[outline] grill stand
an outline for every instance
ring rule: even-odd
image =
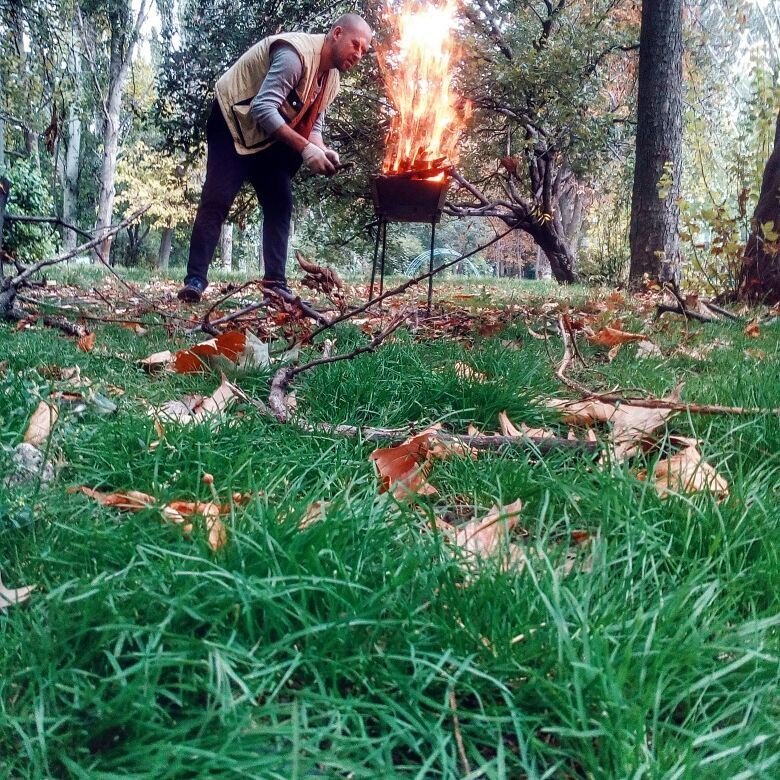
[[[376,278],[377,264],[380,270],[379,297],[383,294],[387,239],[387,225],[391,222],[431,223],[431,234],[427,302],[427,316],[431,315],[433,286],[434,257],[436,225],[440,220],[446,191],[449,183],[446,177],[440,181],[433,181],[426,179],[413,179],[401,176],[377,176],[372,179],[372,193],[378,220],[374,224],[377,229],[374,246],[371,279],[367,301],[373,300]]]

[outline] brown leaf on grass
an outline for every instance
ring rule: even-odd
[[[638,342],[636,356],[639,359],[645,359],[653,357],[662,357],[663,355],[662,351],[655,343],[648,339],[645,339]]]
[[[744,334],[750,338],[759,338],[761,334],[760,333],[760,329],[757,320],[752,320],[744,329]]]
[[[41,401],[33,413],[24,436],[23,441],[37,447],[42,446],[48,438],[54,425],[58,419],[59,413],[57,406],[46,401]]]
[[[182,526],[184,533],[191,533],[193,526],[191,518],[199,516],[204,518],[209,546],[214,550],[219,550],[227,541],[227,532],[219,516],[229,512],[231,504],[222,505],[212,502],[173,501],[160,506],[153,496],[134,490],[112,493],[105,493],[83,486],[68,488],[69,493],[81,492],[103,505],[126,511],[138,511],[148,508],[157,508],[165,520]]]
[[[137,511],[157,504],[156,499],[151,495],[138,491],[133,490],[111,493],[106,493],[83,486],[67,488],[69,493],[81,492],[104,506],[109,506],[128,511]]]
[[[230,509],[229,505],[221,505],[214,502],[204,502],[172,501],[162,507],[163,516],[169,520],[178,524],[183,524],[186,533],[187,526],[186,519],[199,516],[204,519],[208,543],[212,550],[217,551],[227,542],[227,531],[220,518],[221,514],[227,513]]]
[[[137,364],[149,373],[155,373],[165,369],[171,365],[173,358],[173,353],[169,350],[156,352],[144,359],[137,361]]]
[[[324,519],[331,502],[323,500],[318,500],[311,503],[307,508],[299,522],[298,527],[302,530]]]
[[[520,428],[517,428],[508,417],[504,410],[498,414],[499,425],[502,435],[514,438],[520,438],[524,437],[535,438],[555,438],[554,432],[541,428],[531,428],[521,421]]]
[[[455,374],[461,379],[465,381],[475,382],[479,383],[488,381],[488,377],[483,373],[476,371],[467,364],[461,361],[457,361],[454,365]]]
[[[16,605],[23,602],[28,599],[30,594],[35,588],[35,586],[24,586],[20,588],[10,589],[5,587],[0,577],[0,612],[5,611],[8,607]]]
[[[426,481],[432,467],[429,456],[432,448],[431,438],[435,430],[428,429],[393,447],[377,449],[368,456],[374,463],[381,479],[382,491],[391,491],[395,498],[407,498],[411,495],[430,495],[438,491]]]
[[[151,411],[152,414],[171,421],[186,424],[202,421],[208,417],[223,412],[238,396],[235,388],[223,375],[221,384],[210,397],[205,397],[199,394],[189,395],[180,399],[166,402],[160,407]]]
[[[185,350],[179,350],[173,357],[173,370],[177,373],[192,373],[204,371],[209,359],[221,356],[231,362],[236,363],[239,355],[243,352],[246,345],[246,335],[240,331],[230,331],[195,345]]]
[[[592,334],[586,334],[586,339],[592,344],[607,348],[613,348],[616,346],[635,341],[642,341],[647,340],[647,335],[627,332],[611,327],[604,327],[597,332]]]
[[[505,506],[494,505],[485,517],[473,520],[463,525],[456,527],[443,520],[437,518],[436,524],[449,541],[467,555],[468,559],[486,559],[497,555],[501,556],[499,562],[502,569],[506,570],[513,569],[519,571],[526,565],[527,557],[523,547],[510,542],[510,532],[517,526],[522,505],[521,499]]]
[[[659,495],[664,498],[673,493],[711,492],[720,501],[725,500],[729,495],[728,483],[711,465],[704,461],[695,440],[689,440],[688,445],[675,454],[656,463],[651,478]],[[648,480],[648,470],[642,470],[637,475],[640,480]]]
[[[86,334],[78,339],[76,345],[79,350],[86,352],[91,352],[94,348],[96,341],[96,332],[92,332]]]
[[[636,453],[643,438],[664,425],[666,421],[673,413],[671,409],[653,408],[626,404],[616,405],[595,399],[571,402],[560,399],[549,399],[546,403],[547,407],[559,409],[563,414],[564,422],[571,425],[590,426],[596,423],[612,423],[611,438],[613,456],[619,461]],[[663,400],[679,401],[680,387]]]

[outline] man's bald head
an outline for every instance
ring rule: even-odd
[[[333,24],[326,38],[326,44],[331,65],[343,73],[355,66],[365,54],[370,46],[373,32],[365,20],[357,14],[348,13],[341,16]]]

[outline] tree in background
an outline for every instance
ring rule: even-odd
[[[139,140],[120,160],[117,171],[117,205],[122,208],[125,216],[129,216],[141,205],[149,205],[149,209],[144,216],[145,220],[152,228],[161,231],[161,237],[157,263],[158,269],[167,270],[176,228],[189,223],[194,217],[195,210],[189,184],[185,177],[185,167],[168,153],[151,148]]]
[[[644,277],[659,278],[664,263],[673,266],[678,263],[678,233],[679,209],[676,201],[679,195],[682,164],[682,74],[683,52],[682,29],[682,0],[645,0],[642,4],[639,62],[636,152],[632,198],[630,237],[631,250],[630,285],[635,288],[640,287]],[[659,196],[659,186],[664,175],[669,179],[663,198]]]
[[[739,292],[740,298],[753,302],[761,301],[774,304],[780,302],[780,113],[778,113],[774,145],[764,172],[761,190],[753,216],[751,233],[746,246],[741,273]]]
[[[456,203],[452,213],[492,215],[529,234],[548,257],[554,277],[560,282],[570,282],[576,279],[576,237],[584,216],[581,200],[584,185],[602,166],[611,149],[626,144],[624,121],[630,112],[624,99],[631,94],[620,88],[611,92],[609,84],[632,79],[631,52],[635,47],[636,17],[634,0],[591,0],[563,0],[527,3],[470,1],[464,11],[470,25],[469,56],[463,82],[475,108],[469,140],[462,156],[463,169],[470,181],[479,184],[469,192],[478,202],[464,207]]]

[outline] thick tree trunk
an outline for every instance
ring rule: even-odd
[[[780,241],[776,234],[780,233],[780,112],[777,119],[775,139],[773,149],[765,167],[759,199],[753,215],[751,234],[747,242],[741,270],[738,295],[741,299],[753,302],[761,301],[772,304],[780,302]]]
[[[575,270],[575,257],[568,242],[560,219],[557,217],[550,221],[541,223],[534,221],[528,226],[523,227],[531,236],[547,257],[553,277],[561,284],[570,284],[577,281]]]
[[[638,82],[638,105],[636,151],[630,232],[631,258],[629,281],[633,288],[640,287],[645,274],[652,278],[659,278],[663,263],[677,264],[679,210],[675,203],[679,193],[682,164],[682,0],[645,0],[642,4]],[[665,173],[672,178],[664,199],[659,197],[658,186]]]
[[[157,266],[159,270],[167,272],[169,268],[169,261],[173,242],[174,228],[170,227],[167,227],[163,229],[158,257],[158,262]]]
[[[0,115],[0,173],[5,170],[5,119]],[[0,69],[0,95],[4,95],[4,87],[2,79],[2,72]]]

